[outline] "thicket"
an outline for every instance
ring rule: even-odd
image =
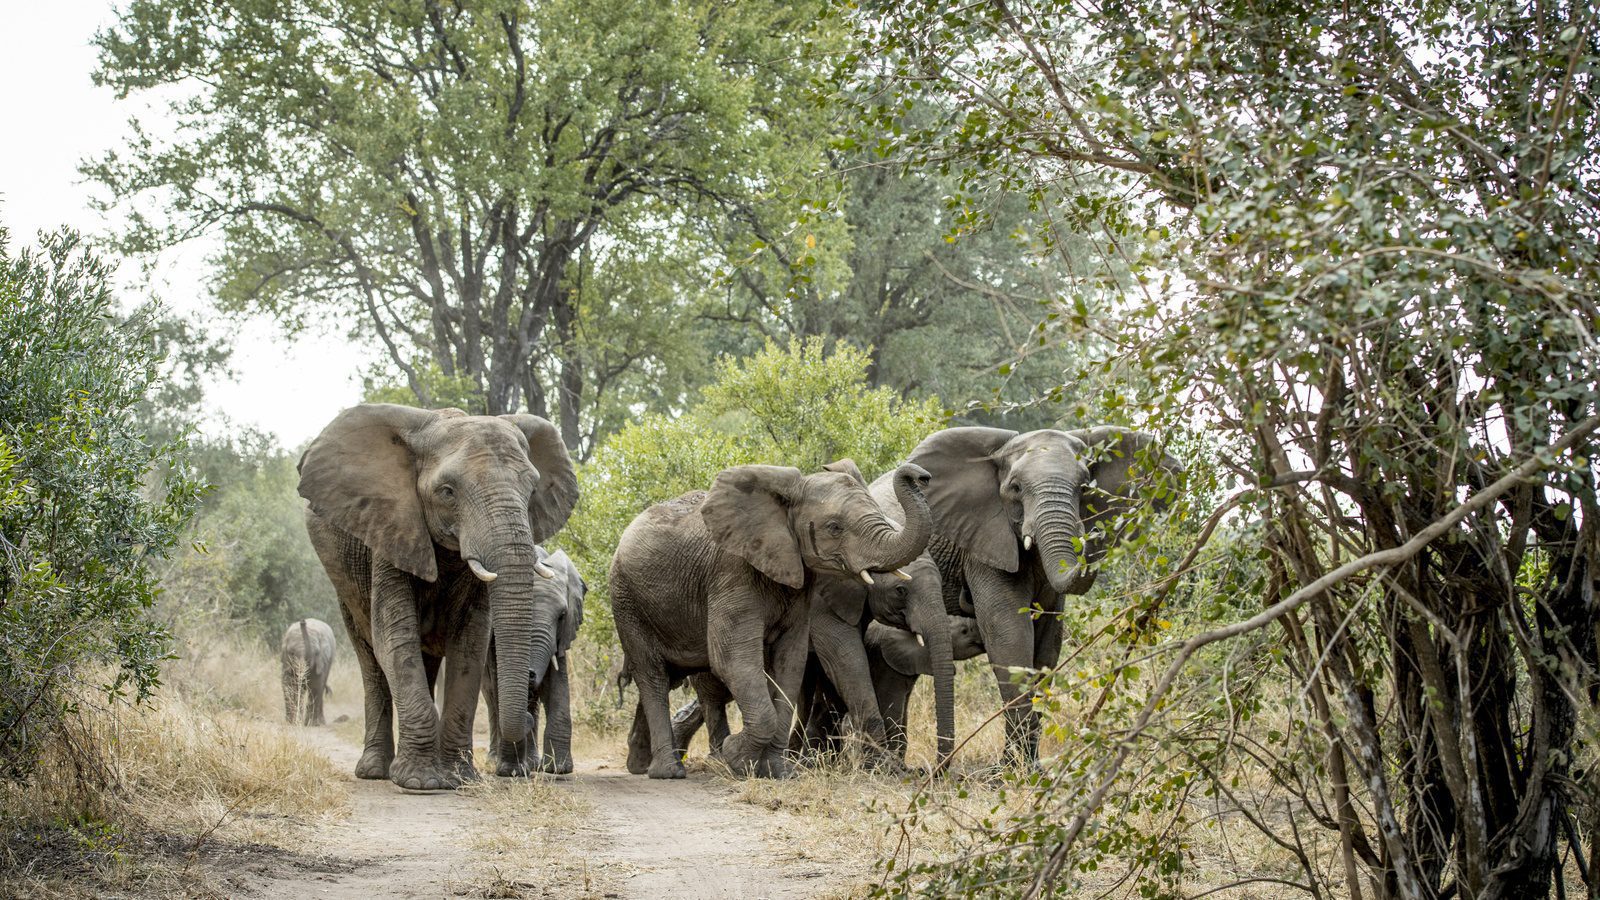
[[[155,445],[146,439],[137,410],[159,379],[163,357],[155,337],[156,309],[147,305],[126,316],[119,312],[108,286],[110,268],[69,231],[41,236],[37,250],[12,251],[7,233],[0,228],[0,780],[26,778],[77,692],[93,684],[112,696],[148,697],[159,682],[161,661],[169,654],[169,635],[151,614],[160,590],[155,564],[177,546],[202,490],[187,462],[183,436]]]
[[[1088,618],[1074,630],[1091,637],[1048,682],[1063,745],[1042,772],[1014,782],[1013,803],[974,828],[957,864],[900,855],[887,890],[1062,896],[1107,869],[1124,895],[1177,896],[1199,875],[1246,893],[1268,889],[1325,896],[1417,898],[1600,895],[1600,787],[1595,776],[1597,498],[1593,460],[1600,409],[1594,324],[1600,312],[1599,34],[1590,4],[1464,2],[1198,6],[1169,2],[871,3],[845,12],[861,42],[839,70],[838,87],[855,98],[885,157],[957,176],[970,197],[1020,192],[1057,211],[1058,244],[1097,247],[1036,331],[1038,341],[1079,341],[1090,363],[1068,372],[1062,390],[1080,417],[1209,433],[1228,494],[1179,552],[1150,557],[1161,574],[1127,596],[1140,612],[1129,625]],[[1165,616],[1174,580],[1201,577],[1239,598],[1220,616]],[[1272,853],[1255,860],[1194,858],[1203,831],[1243,822]],[[1172,622],[1158,647],[1140,646],[1138,623]],[[919,103],[945,114],[924,128],[902,118]]]

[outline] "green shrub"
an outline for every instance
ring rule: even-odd
[[[66,232],[43,236],[39,252],[8,253],[8,234],[0,228],[0,777],[18,778],[31,771],[42,738],[60,718],[71,685],[108,665],[116,673],[105,689],[145,698],[158,682],[158,662],[168,654],[168,635],[148,614],[159,590],[150,562],[173,548],[202,490],[186,463],[183,436],[153,447],[138,424],[137,409],[158,380],[162,354],[155,339],[155,309],[146,306],[127,318],[118,315],[107,286],[111,267],[85,250],[77,236]]]

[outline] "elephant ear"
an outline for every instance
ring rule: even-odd
[[[438,578],[434,550],[416,487],[416,474],[412,443],[416,435],[441,420],[437,413],[394,404],[362,404],[342,411],[307,448],[298,465],[300,495],[309,501],[312,511],[341,530],[357,538],[379,556],[406,572],[431,582]]]
[[[701,515],[712,539],[724,549],[743,558],[768,577],[791,588],[804,586],[805,574],[799,543],[790,525],[788,508],[799,496],[803,477],[797,468],[765,465],[746,465],[723,470],[717,476],[701,509]]]
[[[587,588],[575,565],[563,551],[558,550],[547,558],[546,562],[553,569],[560,573],[558,577],[565,577],[567,605],[558,640],[558,652],[566,652],[574,642],[583,620],[584,608],[584,600]]]
[[[1158,510],[1166,509],[1175,498],[1183,475],[1183,468],[1178,461],[1161,450],[1155,435],[1111,426],[1066,432],[1086,444],[1092,489],[1083,491],[1080,500],[1082,518],[1086,528],[1112,523],[1119,516],[1126,514],[1144,497],[1148,497],[1153,507]]]
[[[866,481],[859,469],[852,459],[844,458],[825,465],[821,468],[825,471],[847,474],[865,486]]]
[[[931,668],[928,651],[911,631],[894,627],[878,621],[873,621],[868,625],[864,638],[865,644],[876,649],[889,666],[903,675],[912,676],[928,674]]]
[[[1018,540],[1000,498],[1000,473],[993,456],[1018,433],[1014,431],[983,427],[955,427],[933,433],[914,449],[908,461],[923,467],[932,476],[925,493],[937,532],[954,542],[967,557],[985,565],[1015,573],[1019,566]]]
[[[530,461],[539,472],[540,479],[529,501],[530,522],[535,542],[547,541],[566,523],[578,498],[578,486],[572,461],[556,427],[549,421],[541,417],[527,414],[511,414],[500,416],[522,431],[528,442]]]

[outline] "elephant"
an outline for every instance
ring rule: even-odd
[[[282,638],[280,658],[286,722],[320,727],[325,724],[323,704],[335,651],[335,637],[330,625],[318,619],[307,617],[289,625]]]
[[[570,774],[573,770],[571,747],[571,710],[567,653],[576,638],[583,619],[583,606],[587,588],[574,563],[563,551],[548,553],[541,546],[538,550],[540,561],[556,573],[556,577],[536,583],[536,590],[560,592],[565,611],[560,620],[556,648],[545,671],[530,671],[525,686],[528,717],[523,743],[531,749],[537,746],[539,711],[543,707],[547,719],[542,743],[543,751],[532,762],[524,760],[519,768],[534,769],[551,774]],[[502,739],[499,722],[498,683],[494,637],[492,631],[482,690],[488,716],[490,757],[497,767]]]
[[[1037,759],[1039,720],[1031,699],[1033,687],[1013,681],[1012,668],[1047,669],[1058,661],[1062,638],[1062,596],[1087,593],[1097,577],[1097,566],[1115,542],[1129,536],[1125,516],[1143,502],[1164,510],[1180,490],[1183,466],[1161,450],[1155,435],[1102,425],[1081,431],[1041,430],[1023,433],[992,427],[954,427],[932,433],[915,448],[908,459],[933,475],[926,495],[936,530],[928,549],[940,568],[947,612],[973,614],[1005,703],[1006,751],[1014,759],[1030,765]]]
[[[362,404],[342,411],[310,444],[299,462],[299,493],[308,500],[307,531],[339,598],[341,612],[361,669],[365,698],[365,742],[355,773],[359,778],[387,779],[411,791],[451,789],[478,776],[471,760],[472,729],[492,623],[496,639],[502,743],[497,774],[512,775],[524,759],[527,672],[545,670],[556,649],[565,605],[562,592],[541,590],[540,583],[556,574],[539,561],[535,544],[552,536],[566,521],[578,496],[574,467],[554,425],[534,415],[470,416],[458,410],[431,411],[390,404]],[[434,683],[444,660],[450,660],[440,711],[433,702]]]
[[[842,459],[808,475],[788,466],[746,465],[722,470],[708,492],[695,492],[650,507],[633,520],[619,540],[609,574],[613,611],[629,674],[640,690],[628,770],[655,778],[681,778],[686,773],[674,745],[667,695],[674,681],[705,670],[727,685],[741,712],[744,728],[722,743],[722,757],[735,770],[774,778],[788,775],[787,736],[809,649],[808,581],[818,573],[864,578],[908,565],[923,553],[931,528],[924,492],[926,473],[915,465],[903,465],[892,474],[892,489],[904,512],[904,526],[890,519],[869,492],[853,462]],[[648,756],[640,745],[645,732],[650,738]]]

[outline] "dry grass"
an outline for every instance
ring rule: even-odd
[[[5,845],[0,850],[0,882],[30,896],[96,896],[108,891],[226,896],[229,892],[204,863],[223,848],[236,855],[265,851],[295,827],[342,816],[348,811],[348,788],[323,757],[311,753],[260,711],[283,716],[276,661],[242,643],[220,652],[172,662],[160,695],[137,705],[89,686],[105,679],[88,678],[73,694],[77,706],[53,737],[37,771],[26,783],[0,786],[0,818],[6,822]]]
[[[588,868],[586,856],[571,851],[593,810],[588,801],[577,793],[573,782],[534,777],[523,779],[488,778],[462,788],[494,822],[506,823],[505,827],[484,830],[474,835],[469,844],[477,856],[479,873],[469,888],[474,895],[486,897],[530,897],[600,898],[610,894],[610,884]],[[483,771],[487,762],[479,756],[478,765]]]

